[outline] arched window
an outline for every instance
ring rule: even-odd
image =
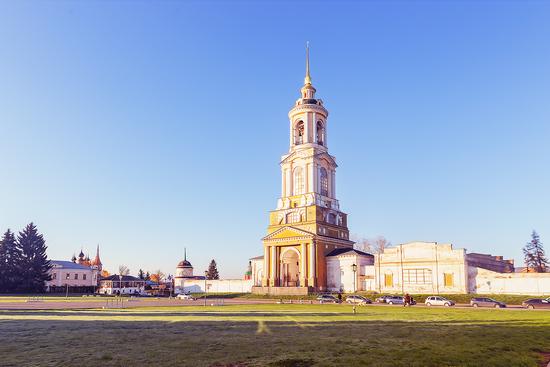
[[[303,121],[299,121],[296,125],[295,130],[295,143],[296,145],[303,144],[304,140],[304,123]]]
[[[294,211],[294,212],[287,213],[286,218],[286,223],[290,224],[291,223],[296,223],[301,221],[301,216],[299,212],[298,211]]]
[[[304,193],[304,180],[303,171],[301,167],[296,167],[294,170],[294,195],[299,195]]]
[[[318,121],[317,123],[316,132],[317,140],[317,144],[322,145],[324,145],[324,137],[325,133],[324,126],[322,121]]]
[[[327,170],[323,167],[321,167],[320,174],[320,191],[321,195],[326,196],[328,196],[328,177]]]

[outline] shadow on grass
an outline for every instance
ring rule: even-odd
[[[4,320],[0,325],[0,353],[3,366],[39,365],[44,366],[75,366],[74,351],[78,351],[78,366],[126,366],[130,365],[183,366],[355,366],[538,366],[541,351],[550,350],[550,328],[548,323],[531,324],[532,320],[493,320],[489,326],[485,320],[406,321],[402,320],[386,321],[378,319],[353,321],[302,321],[296,314],[292,315],[296,321],[256,321],[257,313],[245,321],[193,321],[181,322],[159,321],[125,321],[102,319],[106,314],[94,313],[90,321],[56,320]],[[212,316],[212,313],[195,313],[194,314]],[[324,317],[325,313],[318,313],[318,317]],[[178,316],[171,313],[166,316]]]

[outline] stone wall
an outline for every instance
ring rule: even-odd
[[[469,292],[481,294],[520,294],[525,295],[550,296],[550,273],[500,273],[477,267],[468,266],[469,280]]]
[[[237,279],[221,279],[217,280],[206,280],[206,291],[210,293],[250,293],[252,289],[253,283],[252,279],[247,280]],[[205,293],[205,280],[195,279],[183,280],[183,293]],[[180,294],[181,292],[181,287],[177,287]]]

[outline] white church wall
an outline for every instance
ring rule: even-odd
[[[500,273],[476,267],[468,266],[469,280],[469,290],[471,293],[486,294],[516,294],[540,296],[546,296],[550,295],[550,273]]]

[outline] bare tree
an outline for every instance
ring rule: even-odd
[[[119,269],[118,274],[122,276],[124,276],[129,275],[130,271],[130,269],[125,265],[119,265]]]
[[[369,253],[382,253],[386,247],[391,247],[391,243],[383,236],[379,236],[372,238],[366,238],[362,237],[354,236],[355,243],[354,248],[361,251]]]

